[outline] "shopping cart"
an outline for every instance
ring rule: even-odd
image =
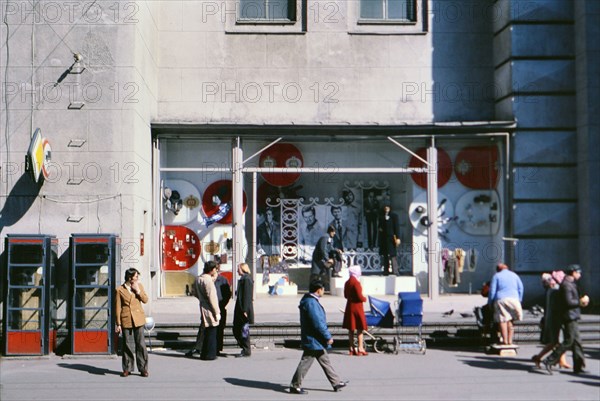
[[[397,309],[396,307],[398,325],[396,326],[397,330],[397,344],[398,348],[404,351],[425,354],[426,350],[426,342],[422,337],[423,301],[419,292],[400,292],[398,294]],[[417,327],[417,333],[415,334],[413,329],[404,329],[407,327]]]

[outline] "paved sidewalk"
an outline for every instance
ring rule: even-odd
[[[150,378],[143,378],[136,373],[126,378],[120,378],[120,359],[115,357],[81,357],[66,359],[54,356],[42,358],[22,359],[4,358],[0,360],[0,397],[1,401],[32,400],[128,400],[281,400],[292,399],[315,400],[545,400],[600,400],[600,348],[596,346],[585,346],[588,374],[576,375],[566,372],[558,372],[551,376],[544,371],[533,368],[530,358],[540,348],[533,346],[522,346],[517,357],[502,357],[487,355],[477,350],[463,351],[459,350],[428,349],[425,355],[401,353],[397,355],[372,353],[365,357],[348,356],[341,350],[332,351],[332,363],[342,378],[350,380],[350,385],[340,393],[333,392],[319,366],[315,364],[305,379],[304,386],[310,393],[304,396],[288,394],[287,389],[302,352],[294,349],[256,350],[251,358],[237,358],[230,356],[209,362],[186,358],[178,351],[151,352],[149,360]]]
[[[474,307],[483,305],[487,300],[480,295],[443,295],[433,301],[425,297],[423,308],[424,314],[423,321],[428,322],[436,322],[441,321],[448,322],[457,321],[475,323],[474,316],[462,317],[460,313],[472,314]],[[257,294],[254,304],[257,323],[292,322],[297,323],[299,318],[297,307],[302,295],[271,296],[264,294]],[[146,307],[146,311],[153,316],[157,323],[195,323],[199,317],[198,303],[195,297],[185,297],[183,298],[164,298],[153,301]],[[341,323],[344,315],[339,311],[345,308],[346,300],[342,297],[326,295],[320,299],[327,313],[328,321]],[[388,300],[394,306],[397,299],[394,295],[383,295],[376,298]],[[228,306],[228,322],[232,319],[235,300],[231,300]],[[450,316],[444,316],[444,312],[454,311]],[[364,307],[368,309],[368,304]]]

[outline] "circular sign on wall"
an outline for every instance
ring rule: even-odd
[[[51,153],[52,153],[50,144],[48,140],[42,136],[41,130],[37,128],[32,136],[26,159],[26,168],[30,173],[33,180],[37,183],[49,177],[49,173],[48,166],[51,161]]]
[[[427,206],[427,193],[421,193],[412,201],[409,207],[409,217],[412,225],[419,234],[426,234],[428,228],[431,224],[430,220],[431,218]],[[437,209],[433,214],[437,216],[438,230],[438,234],[445,234],[449,225],[455,220],[454,213],[454,208],[451,200],[444,194],[442,192],[438,192],[438,204]]]
[[[163,221],[165,225],[182,225],[187,224],[194,220],[198,213],[200,194],[197,188],[190,182],[184,180],[174,179],[167,179],[164,181],[163,196]]]
[[[495,235],[498,233],[502,219],[500,198],[496,190],[473,190],[465,193],[458,199],[456,207],[456,214],[458,217],[457,223],[459,228],[467,234],[484,236],[487,235]]]
[[[452,172],[452,165],[451,158],[445,150],[441,148],[437,148],[438,178],[438,188],[443,187],[450,179]],[[414,182],[419,186],[425,189],[427,188],[427,173],[411,173],[411,176]],[[412,156],[409,163],[409,167],[414,168],[422,168],[427,166],[423,162],[414,156]],[[427,148],[419,148],[415,153],[424,159],[427,159]]]
[[[229,209],[225,215],[215,222],[221,224],[231,224],[233,219],[232,202],[232,180],[219,180],[209,185],[202,197],[202,209],[205,215],[209,218],[218,213],[221,209],[221,205],[229,204]],[[246,212],[247,200],[245,192],[243,194],[243,212]]]
[[[499,154],[497,146],[472,146],[463,148],[456,156],[454,167],[457,178],[464,186],[474,189],[492,189],[496,188],[499,177]]]
[[[184,226],[167,225],[163,227],[162,238],[162,247],[163,251],[162,266],[162,270],[167,271],[176,271],[187,270],[196,264],[201,253],[201,245],[198,236],[191,230]]]
[[[288,186],[296,182],[300,178],[300,173],[292,171],[297,168],[303,167],[303,157],[299,149],[292,144],[286,143],[277,143],[262,152],[259,159],[259,166],[267,168],[289,168],[291,173],[261,173],[262,177],[270,184],[274,186],[281,187]]]

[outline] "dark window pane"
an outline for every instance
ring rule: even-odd
[[[240,0],[240,9],[239,16],[244,19],[265,19],[267,15],[266,5],[265,0]]]
[[[40,330],[41,326],[41,315],[40,311],[34,310],[10,310],[8,316],[8,327],[13,330]]]
[[[269,19],[287,19],[289,14],[288,13],[288,0],[270,0],[267,5],[268,9],[268,13]]]
[[[109,250],[107,244],[77,244],[76,247],[76,263],[106,263],[108,260]]]
[[[361,0],[360,9],[360,18],[371,19],[383,19],[383,4],[384,0]]]
[[[13,245],[10,249],[10,257],[11,263],[20,264],[41,264],[43,261],[43,249],[41,245]]]
[[[105,286],[109,284],[108,266],[76,266],[76,285],[96,285]]]
[[[32,267],[25,267],[11,266],[9,270],[9,280],[11,286],[35,286],[42,285],[42,268]]]
[[[413,8],[414,0],[388,0],[388,18],[391,19],[414,20],[414,12]]]

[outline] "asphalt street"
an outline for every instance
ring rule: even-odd
[[[288,386],[302,352],[296,349],[255,350],[251,358],[235,358],[233,349],[226,349],[229,355],[210,362],[187,358],[179,351],[154,349],[150,355],[149,364],[150,377],[144,379],[137,372],[126,378],[120,377],[120,357],[94,356],[26,358],[4,358],[0,360],[0,397],[1,401],[22,400],[276,400],[294,399],[317,400],[576,400],[600,400],[600,345],[585,346],[588,373],[579,376],[563,370],[550,375],[546,371],[535,369],[530,359],[540,348],[530,345],[521,347],[516,357],[487,356],[481,349],[427,349],[426,355],[403,352],[397,354],[372,354],[360,357],[349,356],[341,349],[332,350],[332,363],[342,378],[350,381],[349,386],[339,393],[333,392],[318,364],[313,365],[303,384],[308,395],[288,394]]]

